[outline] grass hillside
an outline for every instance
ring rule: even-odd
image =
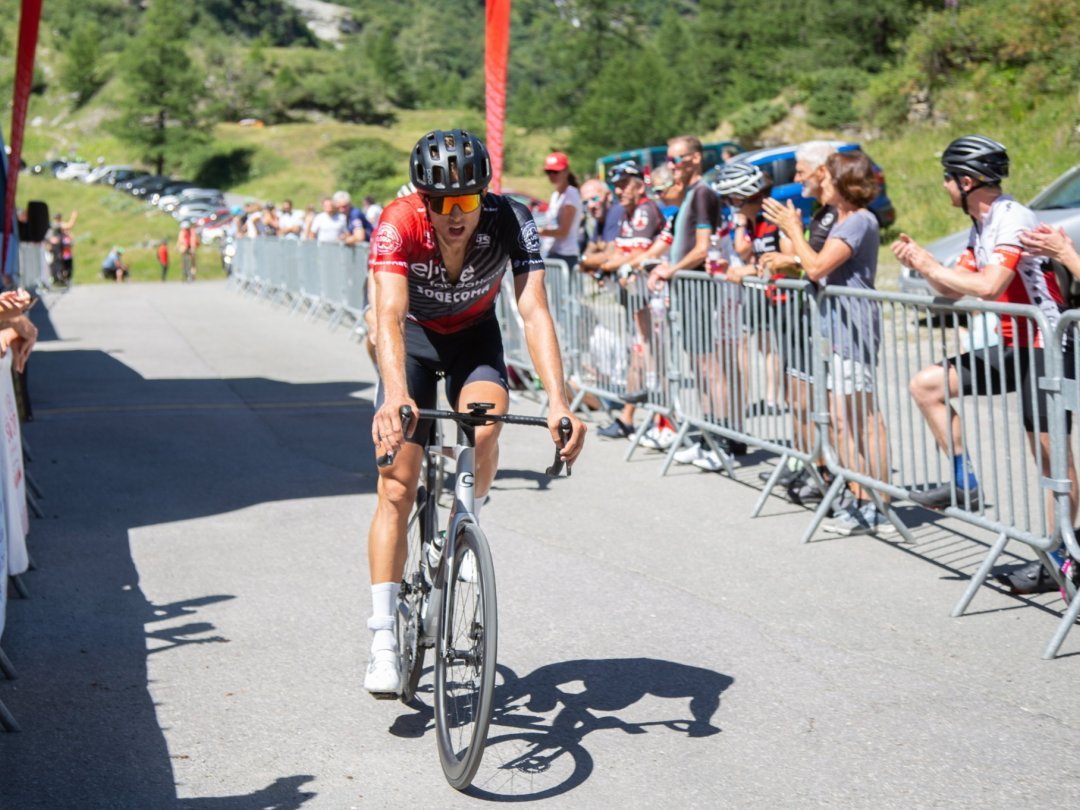
[[[179,257],[174,247],[180,227],[171,216],[110,187],[24,174],[20,176],[17,190],[18,204],[23,207],[28,200],[41,200],[48,203],[51,215],[61,213],[65,220],[76,210],[78,214],[74,229],[74,277],[77,284],[105,282],[100,275],[100,265],[113,246],[123,246],[125,260],[131,269],[131,280],[160,280],[160,273],[156,255],[157,244],[162,239],[168,240],[171,258],[170,279],[180,280]],[[223,278],[219,253],[217,247],[202,247],[199,254],[199,278]]]

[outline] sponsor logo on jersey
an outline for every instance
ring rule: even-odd
[[[491,235],[484,233],[480,233],[476,235],[476,246],[480,248],[489,248],[491,245]]]
[[[639,206],[634,213],[631,226],[634,231],[643,231],[648,225],[648,213],[644,206]]]
[[[530,220],[522,224],[521,230],[519,236],[519,244],[524,251],[531,253],[538,253],[540,250],[540,239],[535,221]]]
[[[376,252],[380,254],[393,254],[401,249],[403,242],[401,235],[397,228],[389,222],[381,223],[376,232],[374,239]]]
[[[823,216],[820,221],[820,226],[824,229],[831,228],[835,220],[835,213],[831,211]]]

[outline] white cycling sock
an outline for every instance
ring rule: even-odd
[[[396,610],[400,587],[400,582],[385,582],[371,585],[372,614],[368,622],[368,628],[373,631],[372,652],[386,649],[397,650],[397,642],[394,630],[394,614]]]

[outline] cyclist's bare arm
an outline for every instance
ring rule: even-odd
[[[374,416],[372,426],[372,437],[378,454],[396,453],[405,441],[400,418],[400,408],[406,404],[416,411],[416,406],[408,392],[405,371],[405,319],[409,300],[407,278],[392,272],[375,273],[375,306],[379,314],[377,328],[378,332],[376,344],[380,375],[384,389],[384,402]]]
[[[515,291],[518,303],[518,308],[524,322],[526,340],[531,358],[549,398],[548,424],[554,441],[560,442],[558,426],[561,418],[565,417],[570,419],[572,427],[571,437],[563,449],[562,457],[571,464],[580,453],[583,445],[586,428],[570,411],[565,394],[563,368],[557,338],[548,306],[544,281],[544,271],[538,270],[515,277]]]

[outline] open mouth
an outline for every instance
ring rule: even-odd
[[[464,235],[466,229],[464,225],[451,225],[448,230],[450,235],[455,238],[460,237]]]

